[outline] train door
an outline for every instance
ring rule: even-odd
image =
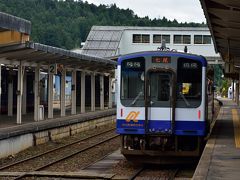
[[[175,85],[174,81],[175,77],[173,72],[168,70],[162,69],[155,69],[147,71],[147,75],[146,87],[145,116],[146,122],[145,129],[147,133],[152,134],[170,134],[174,131],[175,111],[175,96],[173,92],[175,92]]]

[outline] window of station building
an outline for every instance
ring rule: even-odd
[[[133,34],[133,38],[132,42],[135,43],[150,43],[150,35],[148,34]]]
[[[163,40],[165,40],[165,43],[170,43],[170,35],[164,35],[158,34],[154,34],[153,37],[153,43],[162,43]]]
[[[142,43],[150,43],[150,35],[143,34],[142,37]]]
[[[191,36],[189,35],[183,35],[183,44],[191,44]]]
[[[202,35],[194,35],[194,44],[202,44]]]
[[[182,35],[174,35],[174,44],[181,44],[182,42]]]
[[[211,44],[211,36],[209,35],[203,35],[203,44]]]
[[[211,36],[209,35],[194,35],[194,44],[211,44]]]
[[[162,40],[165,40],[166,43],[170,43],[170,35],[162,35]]]
[[[174,35],[174,44],[191,44],[191,36],[189,35]]]
[[[133,43],[141,43],[141,34],[133,34]]]
[[[161,43],[162,37],[162,35],[158,34],[154,34],[153,37],[153,43]]]

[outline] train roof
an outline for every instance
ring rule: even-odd
[[[175,51],[140,51],[142,52],[137,52],[124,55],[120,56],[118,59],[118,65],[120,65],[122,61],[122,60],[127,59],[140,57],[145,56],[157,55],[160,56],[178,56],[184,58],[188,58],[197,60],[201,62],[205,68],[207,65],[207,61],[204,56],[194,54],[181,52]]]

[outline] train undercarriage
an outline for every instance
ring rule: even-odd
[[[204,142],[203,138],[198,136],[179,136],[149,135],[121,135],[121,142],[122,146],[121,151],[122,153],[129,161],[141,163],[162,164],[168,164],[185,163],[183,164],[190,163],[194,163],[195,159],[196,162],[201,154],[203,148]]]

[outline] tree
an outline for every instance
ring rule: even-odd
[[[88,2],[80,0],[77,1],[71,0],[0,0],[0,11],[30,20],[32,23],[32,29],[31,40],[49,45],[70,49],[80,46],[81,41],[85,41],[90,30],[93,25],[107,25],[130,26],[192,26],[196,27],[201,26],[206,26],[206,24],[192,23],[179,23],[175,20],[171,21],[165,17],[151,20],[147,16],[143,18],[138,17],[131,9],[120,9],[115,4],[109,5],[111,6],[101,5],[97,6],[93,4],[88,4]]]

